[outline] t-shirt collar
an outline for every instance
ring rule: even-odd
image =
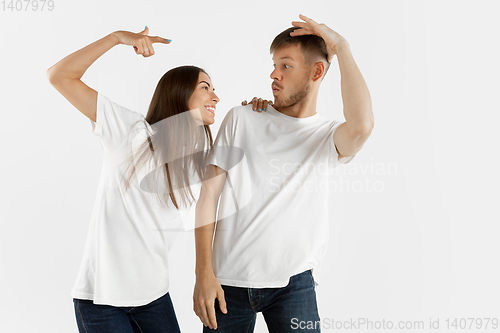
[[[303,122],[309,122],[314,121],[319,119],[320,115],[321,114],[317,113],[312,116],[307,117],[303,118],[294,117],[286,115],[278,111],[271,106],[269,104],[268,109],[269,112],[270,110],[272,114],[276,114],[276,115],[285,119],[288,119],[292,121]]]

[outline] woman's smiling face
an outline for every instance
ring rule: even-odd
[[[200,115],[203,125],[212,125],[215,121],[215,116],[216,104],[220,101],[218,97],[214,92],[214,89],[211,81],[207,74],[200,72],[199,75],[198,83],[191,96],[188,102],[188,106],[191,111],[199,109],[199,116],[193,116],[199,120]]]

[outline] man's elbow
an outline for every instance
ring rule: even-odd
[[[360,145],[361,147],[371,134],[374,127],[374,123],[372,122],[370,123],[361,125],[356,127],[350,131],[352,140],[359,143],[359,147]]]

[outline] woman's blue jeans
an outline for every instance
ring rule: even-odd
[[[217,329],[213,330],[207,327],[203,327],[203,332],[230,333],[248,333],[253,332],[257,313],[261,311],[270,333],[305,332],[320,332],[320,321],[317,306],[314,280],[310,270],[290,277],[289,285],[281,288],[245,288],[222,285],[227,307],[227,313],[223,314],[220,310],[217,298],[215,302]]]
[[[134,307],[118,307],[106,305],[95,305],[92,300],[73,299],[75,312],[78,328],[80,333],[164,333],[180,332],[179,326],[177,320],[169,293],[152,302],[142,306]]]

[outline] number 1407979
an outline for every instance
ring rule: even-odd
[[[24,11],[54,11],[54,0],[9,0],[11,1],[1,0],[2,7],[2,11],[19,11],[17,12]]]

